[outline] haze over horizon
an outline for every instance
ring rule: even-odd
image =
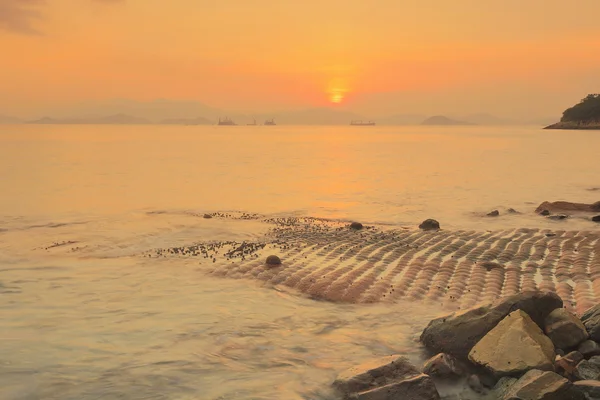
[[[320,107],[334,107],[373,117],[398,114],[434,114],[465,115],[484,112],[507,118],[532,119],[556,116],[588,93],[600,91],[600,26],[597,22],[600,1],[580,0],[568,4],[558,0],[491,3],[469,0],[431,4],[401,4],[388,0],[369,4],[359,0],[307,0],[303,4],[270,0],[213,2],[192,0],[174,0],[167,6],[160,0],[0,0],[0,46],[6,56],[0,66],[0,114],[29,118],[45,115],[76,113],[77,107],[121,98],[144,102],[159,98],[200,102],[215,108],[249,114]]]

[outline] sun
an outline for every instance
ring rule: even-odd
[[[330,101],[333,103],[338,104],[342,102],[344,98],[344,97],[343,93],[339,92],[335,92],[330,94]]]

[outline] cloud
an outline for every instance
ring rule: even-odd
[[[9,31],[24,34],[36,35],[42,33],[35,27],[34,23],[43,17],[38,7],[44,5],[45,0],[0,0],[0,30]]]

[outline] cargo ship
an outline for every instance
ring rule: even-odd
[[[226,125],[233,126],[237,125],[233,120],[227,117],[226,117],[223,119],[219,118],[218,125]]]
[[[274,119],[269,119],[271,120],[266,120],[264,123],[264,125],[269,125],[273,126],[277,124],[274,121]]]

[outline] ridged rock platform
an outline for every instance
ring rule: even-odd
[[[564,300],[568,308],[581,312],[600,301],[600,231],[576,231],[528,229],[518,229],[494,231],[423,231],[416,229],[391,229],[368,227],[361,230],[350,229],[346,223],[328,221],[311,218],[264,219],[274,227],[262,239],[253,243],[200,243],[184,248],[155,250],[147,256],[200,256],[208,274],[225,278],[261,280],[273,285],[284,285],[315,298],[329,301],[355,303],[393,302],[402,299],[440,303],[450,308],[464,308],[527,290],[536,289],[554,291]],[[283,262],[280,266],[265,265],[265,257],[270,254],[277,254]]]

